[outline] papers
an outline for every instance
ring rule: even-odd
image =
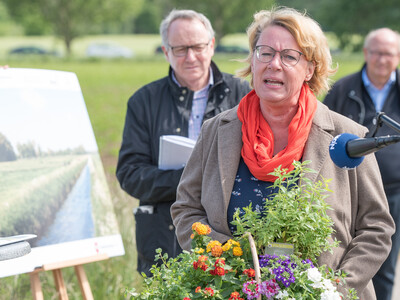
[[[159,154],[159,169],[165,170],[172,169],[179,169],[184,167],[190,156],[193,148],[196,142],[195,140],[190,139],[186,137],[174,135],[165,135],[160,137]]]
[[[6,237],[0,237],[0,246],[2,246],[19,242],[24,241],[26,241],[30,239],[36,238],[37,236],[33,234],[24,234],[22,235],[18,235]]]

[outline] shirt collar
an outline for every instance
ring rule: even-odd
[[[366,66],[362,71],[362,79],[364,83],[364,84],[367,88],[372,87],[376,89],[377,89],[369,79],[367,75]],[[390,75],[389,79],[386,83],[384,87],[385,88],[392,85],[396,80],[396,71],[393,71]]]
[[[207,88],[207,89],[214,84],[214,78],[212,69],[210,66],[209,71],[209,75],[210,73],[209,80],[208,85],[207,85],[202,89],[201,90],[201,91]],[[172,70],[172,78],[175,83],[180,87],[182,87],[178,81],[177,80],[175,76],[175,73],[173,69]]]

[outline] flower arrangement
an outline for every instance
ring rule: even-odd
[[[208,299],[248,300],[253,299],[287,299],[291,300],[308,299],[334,300],[347,299],[359,299],[353,289],[346,290],[346,295],[340,294],[337,288],[345,283],[346,273],[334,272],[325,266],[318,266],[316,258],[323,251],[330,251],[339,243],[331,238],[333,231],[332,222],[326,212],[329,208],[324,201],[329,191],[326,179],[315,184],[305,178],[303,174],[313,171],[305,167],[306,163],[294,162],[295,169],[290,172],[277,168],[273,174],[278,178],[273,185],[279,189],[272,200],[266,203],[264,213],[253,211],[250,206],[236,213],[233,223],[237,229],[235,237],[222,244],[209,236],[211,229],[208,225],[197,222],[192,225],[192,251],[185,251],[175,258],[170,258],[159,249],[155,260],[161,262],[158,266],[154,265],[151,270],[153,276],[148,278],[144,274],[143,286],[140,293],[134,288],[125,292],[134,299],[181,299],[185,300]],[[265,254],[265,246],[280,242],[293,244],[292,254]]]

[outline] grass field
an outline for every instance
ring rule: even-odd
[[[77,40],[73,47],[74,57],[68,59],[62,58],[15,59],[7,56],[8,50],[15,46],[31,44],[62,49],[62,44],[58,41],[48,37],[40,38],[0,38],[0,65],[9,64],[11,67],[49,69],[74,72],[78,77],[99,148],[120,230],[123,240],[126,252],[125,256],[113,258],[105,261],[84,265],[95,299],[124,299],[123,290],[127,287],[139,286],[140,278],[136,271],[136,255],[134,235],[134,221],[131,209],[137,205],[137,200],[128,196],[120,189],[115,177],[116,162],[121,140],[127,101],[133,92],[141,86],[151,81],[166,75],[168,70],[168,64],[161,55],[154,55],[154,49],[159,43],[159,36],[110,36],[105,37],[87,37]],[[132,48],[136,54],[136,58],[129,60],[88,60],[84,58],[84,49],[92,40],[114,40],[122,45]],[[0,299],[31,299],[29,275],[25,274],[17,276],[0,279]],[[339,70],[334,80],[359,69],[362,64],[362,57],[358,55],[342,55],[334,57],[335,62],[339,62]],[[66,268],[63,273],[70,299],[82,299],[80,293],[79,286],[72,268]],[[236,56],[215,55],[215,60],[221,69],[226,72],[233,72],[244,65],[233,60]],[[43,272],[40,276],[45,299],[56,299],[54,283],[51,272]],[[246,45],[244,36],[232,36],[226,38],[225,42]]]

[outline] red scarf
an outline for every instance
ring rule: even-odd
[[[262,115],[260,107],[260,100],[254,90],[249,93],[240,101],[238,109],[238,117],[242,124],[242,138],[243,144],[241,154],[250,171],[257,179],[271,182],[275,181],[276,177],[268,174],[272,172],[278,167],[286,168],[293,171],[293,161],[299,161],[303,155],[305,144],[308,138],[312,123],[313,117],[317,107],[317,99],[307,84],[303,84],[299,98],[298,106],[298,110],[289,125],[288,132],[288,145],[273,157],[274,145],[274,138],[273,133],[267,122]]]

